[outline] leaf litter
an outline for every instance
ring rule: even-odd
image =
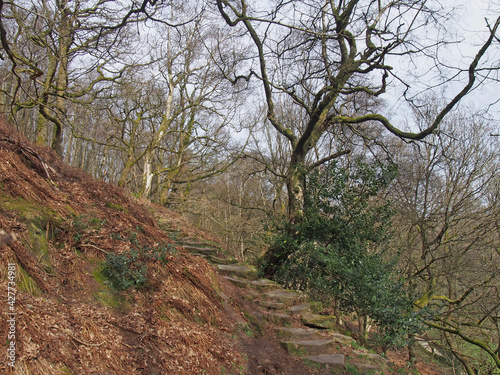
[[[0,283],[3,291],[7,291],[7,263],[16,263],[16,366],[13,372],[5,360],[0,363],[0,373],[37,374],[218,374],[240,367],[244,361],[231,338],[215,276],[208,263],[187,253],[157,225],[157,220],[183,230],[193,236],[206,235],[190,225],[178,215],[164,208],[133,198],[118,187],[96,180],[79,170],[67,166],[50,149],[31,144],[4,121],[0,121],[0,229],[15,236],[14,240],[0,244]],[[119,257],[142,263],[147,282],[140,288],[131,287],[121,291],[114,290],[100,273],[107,257]],[[7,338],[7,324],[1,324],[0,337]],[[7,311],[5,302],[2,315],[6,316]]]

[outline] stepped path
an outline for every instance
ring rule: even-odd
[[[273,281],[259,278],[255,267],[245,264],[237,264],[236,260],[226,256],[216,245],[205,241],[194,240],[178,236],[176,240],[187,252],[204,258],[212,264],[220,277],[232,283],[239,291],[246,302],[239,315],[233,312],[233,318],[238,321],[237,326],[249,336],[261,336],[264,330],[273,331],[272,335],[269,339],[279,343],[281,350],[302,363],[306,371],[292,366],[287,369],[276,363],[271,367],[269,361],[253,358],[256,365],[253,370],[246,369],[248,374],[354,374],[386,374],[388,364],[384,358],[361,348],[353,338],[338,331],[335,317],[322,314],[323,307],[320,302],[312,301],[303,293],[291,290],[286,290]],[[227,297],[225,303],[232,304]]]

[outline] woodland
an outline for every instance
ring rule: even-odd
[[[410,362],[417,337],[425,337],[446,361],[467,374],[500,374],[500,7],[492,2],[472,37],[462,33],[473,28],[460,19],[474,4],[431,0],[206,0],[177,2],[166,0],[0,0],[0,113],[30,141],[51,147],[66,164],[181,214],[202,229],[215,234],[239,261],[256,264],[263,275],[308,293],[333,307],[337,316],[356,316],[362,337],[384,347],[407,347]]]

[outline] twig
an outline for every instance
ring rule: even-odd
[[[40,155],[34,151],[34,150],[29,147],[25,146],[11,137],[6,137],[4,138],[0,138],[0,141],[13,144],[19,147],[24,155],[29,159],[31,160],[31,159],[27,154],[27,153],[35,157],[40,163],[52,187],[55,187],[55,185],[51,178],[48,170],[47,165]]]
[[[109,254],[109,252],[103,249],[97,247],[97,246],[90,244],[81,244],[77,246],[84,247],[90,247],[95,248],[95,249],[100,251],[106,254]]]

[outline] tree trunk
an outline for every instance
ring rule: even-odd
[[[289,221],[294,224],[303,212],[304,206],[305,176],[305,165],[304,167],[305,154],[293,153],[287,176],[286,182],[288,194],[288,215]],[[293,251],[292,249],[280,246],[269,248],[261,260],[263,266],[262,270],[265,276],[271,278],[278,270],[288,257]],[[290,233],[290,235],[295,236],[299,233]]]
[[[298,217],[303,213],[304,203],[305,178],[304,165],[304,161],[305,155],[293,155],[289,170],[287,176],[288,206],[288,216],[291,223],[294,223]]]
[[[152,188],[152,182],[154,175],[152,171],[152,157],[153,156],[148,153],[144,156],[145,160],[144,163],[143,178],[143,182],[140,194],[140,196],[145,198],[148,199],[150,193]]]
[[[416,364],[415,342],[415,338],[413,334],[408,334],[408,357],[409,365],[411,369],[414,369]]]

